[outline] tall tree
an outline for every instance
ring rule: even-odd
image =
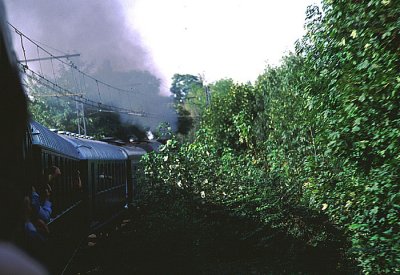
[[[186,99],[186,98],[191,91],[196,89],[202,87],[203,85],[202,79],[200,77],[188,74],[175,74],[172,78],[172,82],[170,91],[174,96],[176,102],[179,103],[183,103]]]
[[[184,135],[188,135],[192,128],[193,130],[195,120],[199,115],[199,104],[202,100],[203,86],[203,82],[200,77],[188,74],[175,74],[172,79],[172,84],[170,90],[174,97],[175,107],[178,117],[177,133]]]

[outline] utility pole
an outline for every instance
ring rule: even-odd
[[[85,116],[83,103],[79,102],[78,101],[78,97],[75,97],[76,108],[77,116],[77,120],[78,134],[80,135],[82,134],[86,136],[87,134],[86,125],[86,121]]]

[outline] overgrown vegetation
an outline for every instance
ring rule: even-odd
[[[332,225],[348,238],[349,244],[341,243],[346,258],[355,261],[364,274],[400,273],[400,156],[400,78],[398,74],[400,70],[400,2],[387,0],[355,1],[327,1],[323,2],[323,16],[317,7],[310,7],[307,12],[306,24],[307,33],[296,45],[296,53],[285,57],[280,67],[268,67],[254,85],[228,85],[226,90],[212,91],[212,102],[204,112],[194,142],[181,144],[171,139],[158,155],[152,155],[143,159],[147,183],[142,186],[144,198],[175,194],[172,199],[183,197],[199,203],[220,205],[237,216],[249,218],[314,247],[331,245],[341,239],[337,231],[331,231]],[[342,270],[339,261],[335,270]]]

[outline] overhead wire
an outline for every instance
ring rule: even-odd
[[[54,82],[57,83],[56,78],[55,72],[53,64],[53,60],[51,58],[50,62],[51,60],[51,64],[54,80]]]
[[[33,41],[44,46],[60,53],[64,55],[68,55],[68,53],[64,51],[62,51],[59,49],[57,49],[47,44],[37,40],[33,39],[31,40]]]
[[[68,89],[63,87],[56,83],[50,80],[43,76],[20,63],[20,64],[25,70],[25,75],[32,80],[33,80],[61,95],[71,97],[71,100],[93,107],[98,108],[102,108],[112,110],[118,113],[128,115],[152,117],[153,115],[145,112],[141,112],[123,108],[101,103],[84,97],[83,96],[77,97],[76,95],[72,96],[70,94],[77,94]]]
[[[21,41],[22,44],[22,37],[23,37],[50,56],[63,64],[68,66],[76,70],[81,73],[88,78],[93,79],[91,80],[96,81],[101,84],[112,89],[123,92],[127,93],[132,94],[132,90],[133,91],[137,93],[141,93],[138,91],[134,91],[134,89],[130,90],[126,90],[109,84],[98,79],[78,69],[76,65],[70,61],[70,63],[66,62],[59,57],[54,55],[50,52],[41,46],[32,39],[27,36],[9,22],[8,21],[8,25],[12,27],[17,34],[20,35]],[[26,56],[25,56],[25,60],[26,60]],[[24,56],[25,52],[24,50]]]
[[[10,23],[8,23],[20,37],[22,50],[23,49],[25,65],[20,62],[19,63],[22,67],[24,73],[31,79],[36,81],[50,89],[60,94],[60,96],[67,96],[72,97],[72,99],[85,105],[98,108],[109,109],[121,114],[128,115],[152,117],[157,117],[163,115],[151,114],[142,110],[138,111],[133,110],[132,106],[132,102],[129,102],[131,109],[129,109],[118,107],[108,104],[104,104],[100,91],[100,84],[107,87],[108,91],[115,90],[119,93],[122,92],[132,94],[137,91],[134,87],[128,90],[113,86],[90,75],[81,70],[69,59],[66,59],[70,62],[63,61],[59,56],[54,56],[51,52],[39,45],[39,43],[45,45],[45,44],[32,39],[23,33]],[[100,101],[97,101],[84,97],[82,91],[78,99],[77,93],[60,86],[57,80],[53,62],[53,59],[58,61],[62,64],[77,71],[82,76],[84,88],[82,88],[82,84],[79,82],[77,90],[87,89],[86,78],[95,82]],[[35,45],[38,56],[40,68],[40,74],[34,71],[28,67],[25,48],[23,42],[23,38]],[[54,81],[50,80],[45,77],[40,59],[40,51],[41,51],[50,56],[51,66],[52,74],[53,72]],[[73,77],[76,85],[77,81],[75,75]],[[56,50],[62,53],[62,51]],[[139,85],[139,83],[133,85]]]
[[[100,103],[103,101],[101,96],[99,87],[98,82],[97,80],[96,82],[98,95],[99,97]]]
[[[37,51],[38,58],[40,69],[42,75],[44,75],[43,72],[41,61],[39,50],[39,47],[36,47]]]

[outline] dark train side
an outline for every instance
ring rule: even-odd
[[[89,233],[100,229],[117,217],[127,208],[134,203],[138,196],[136,189],[138,178],[138,169],[140,158],[149,151],[157,151],[160,142],[147,142],[139,144],[118,146],[76,135],[62,132],[55,133],[35,121],[30,122],[26,140],[27,160],[32,165],[28,165],[32,180],[32,186],[39,184],[45,173],[50,167],[55,166],[60,168],[61,174],[52,185],[51,203],[53,211],[48,225],[50,233],[44,244],[45,248],[32,245],[28,249],[54,273],[60,273],[65,266],[75,250],[85,239]]]

